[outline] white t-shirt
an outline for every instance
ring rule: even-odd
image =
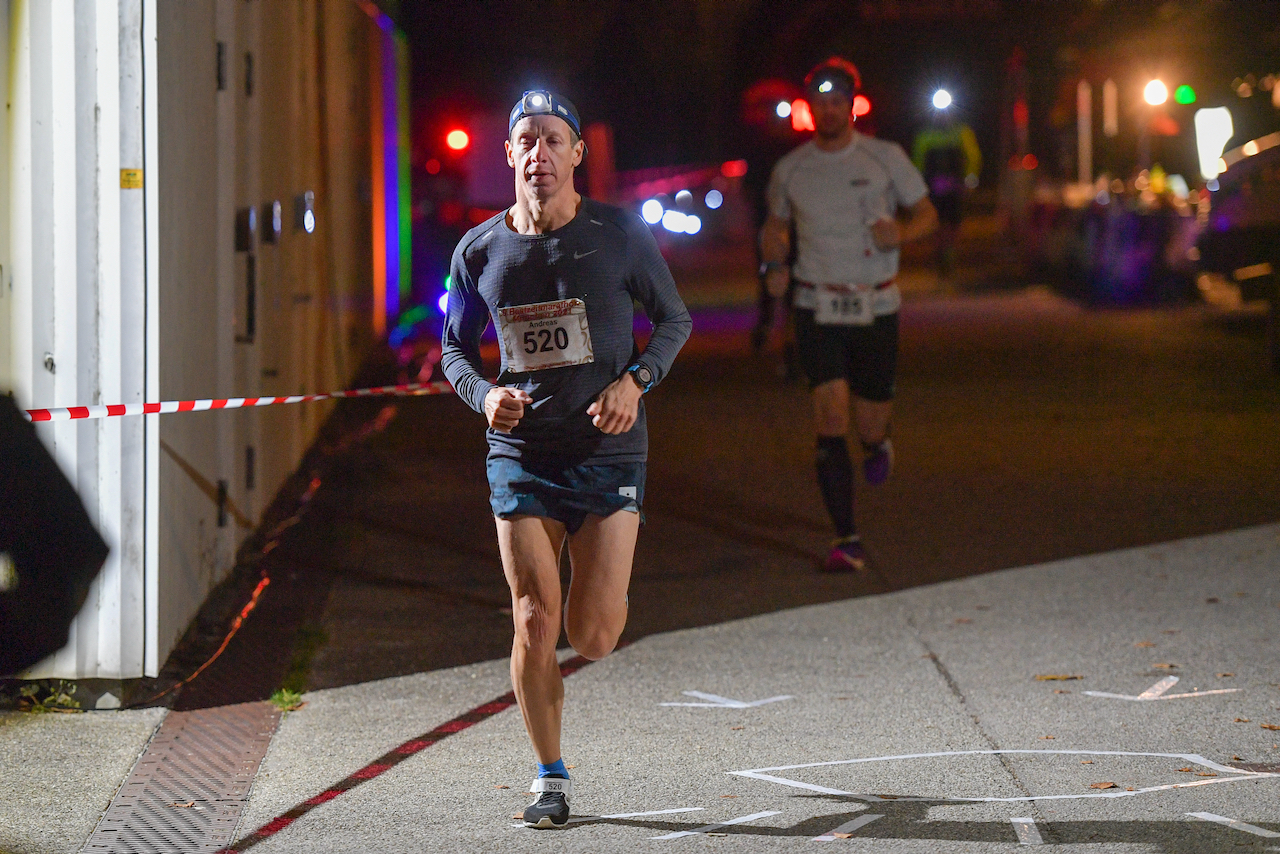
[[[882,216],[893,216],[899,207],[912,207],[928,194],[926,184],[900,145],[854,132],[852,142],[839,152],[822,151],[811,140],[788,153],[774,167],[767,192],[770,214],[795,222],[798,241],[797,260],[792,274],[805,283],[875,285],[894,279],[898,272],[899,250],[883,251],[875,246],[869,226]],[[875,315],[892,314],[902,304],[897,285],[875,291],[872,308]],[[816,306],[813,288],[796,287],[794,303],[797,307],[811,309]]]

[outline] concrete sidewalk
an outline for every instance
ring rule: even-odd
[[[1065,561],[646,638],[566,679],[565,759],[574,769],[576,822],[566,831],[530,831],[516,826],[533,762],[516,708],[481,713],[474,724],[382,771],[371,761],[510,690],[505,660],[309,693],[306,707],[285,716],[258,774],[236,838],[243,840],[346,777],[356,781],[248,848],[256,852],[558,850],[597,852],[713,846],[725,850],[770,850],[819,838],[865,851],[996,851],[1027,843],[1092,846],[1089,850],[1190,852],[1280,849],[1280,772],[1280,716],[1280,524]],[[0,731],[0,851],[78,851],[161,716],[150,710],[80,716],[5,716]]]

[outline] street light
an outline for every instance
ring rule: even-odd
[[[944,89],[939,89],[932,95],[932,103],[935,109],[944,110],[948,108],[952,102],[952,97],[948,91]]]
[[[1149,105],[1156,106],[1160,105],[1166,102],[1168,98],[1168,89],[1166,85],[1158,79],[1154,79],[1146,84],[1144,91],[1144,99]]]

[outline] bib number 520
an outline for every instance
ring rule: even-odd
[[[506,367],[515,372],[528,372],[589,363],[594,361],[585,304],[581,299],[570,299],[499,308],[496,319],[500,330]]]
[[[553,329],[545,328],[525,331],[523,346],[524,352],[531,355],[537,353],[547,353],[566,350],[569,345],[569,337],[568,332],[565,328],[558,326]]]

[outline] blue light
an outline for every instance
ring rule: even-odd
[[[447,314],[447,309],[449,296],[449,292],[447,290],[438,298],[437,305],[442,315],[443,314]]]
[[[686,215],[679,211],[673,210],[669,210],[662,214],[661,221],[663,226],[667,231],[675,233],[684,233],[686,229]]]
[[[706,194],[704,201],[707,208],[714,210],[719,208],[723,203],[723,196],[720,191],[713,189]]]
[[[642,217],[648,224],[653,225],[658,223],[663,217],[663,207],[660,201],[656,199],[649,199],[641,206],[641,213]]]
[[[697,234],[701,229],[702,225],[701,220],[697,215],[686,215],[684,225],[684,230],[686,234],[693,235]]]

